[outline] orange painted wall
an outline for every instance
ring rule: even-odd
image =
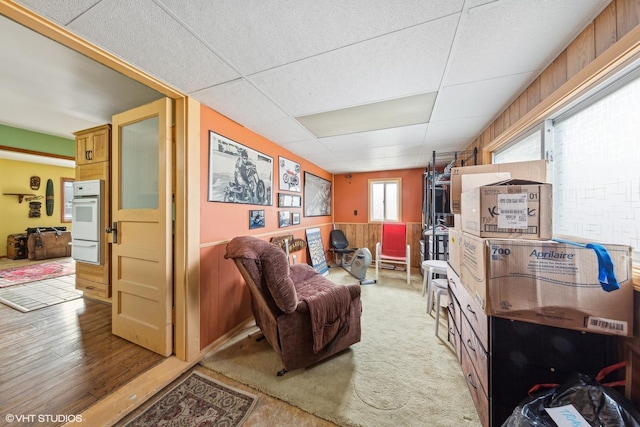
[[[304,217],[302,208],[277,208],[278,183],[277,179],[278,155],[300,164],[302,172],[301,177],[304,181],[304,171],[331,181],[333,176],[326,171],[206,107],[201,106],[201,132],[200,151],[201,180],[200,269],[201,348],[205,347],[251,316],[249,292],[232,261],[224,259],[226,243],[234,237],[241,235],[251,235],[268,240],[273,236],[284,234],[292,234],[297,238],[306,239],[305,228],[320,227],[325,249],[332,226],[332,216],[312,217]],[[207,201],[209,146],[209,130],[272,157],[274,165],[273,202],[273,206],[261,206]],[[278,212],[283,210],[300,213],[301,221],[299,225],[278,229]],[[265,228],[249,229],[249,213],[250,209],[265,209]],[[308,256],[305,250],[296,253],[297,263],[306,263]],[[298,194],[302,197],[303,193],[287,193]]]
[[[334,219],[335,223],[368,223],[368,179],[402,178],[402,221],[409,223],[413,222],[421,223],[422,215],[423,169],[409,169],[407,170],[398,170],[362,173],[351,173],[351,178],[347,178],[346,174],[339,174],[334,177],[334,204],[335,210]],[[353,214],[357,209],[357,215]]]

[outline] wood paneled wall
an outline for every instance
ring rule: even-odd
[[[351,247],[363,248],[365,247],[369,249],[375,261],[375,249],[376,243],[380,241],[382,227],[380,223],[336,223],[335,228],[343,231]],[[421,263],[420,248],[420,240],[422,236],[422,228],[420,223],[407,223],[407,230],[408,240],[411,250],[411,268],[419,268]]]
[[[527,127],[516,126],[518,121],[546,100],[573,77],[594,61],[637,26],[640,22],[640,0],[613,0],[582,32],[520,95],[517,99],[500,114],[467,149],[478,148],[480,155],[478,160],[480,164],[490,163],[491,157],[491,152]]]

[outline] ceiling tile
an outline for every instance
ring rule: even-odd
[[[430,123],[426,135],[425,142],[444,140],[453,140],[458,139],[465,142],[465,146],[471,143],[477,136],[493,120],[493,116],[479,116],[450,120],[434,122]]]
[[[101,0],[69,0],[61,1],[39,0],[20,0],[19,2],[42,15],[62,25],[66,25],[99,2]]]
[[[238,73],[224,62],[199,40],[151,0],[139,0],[134,2],[122,0],[103,0],[72,22],[69,27],[83,37],[112,52],[116,52],[120,56],[126,58],[128,62],[160,78],[174,87],[184,92],[188,93],[241,77]]]
[[[420,125],[406,126],[404,127],[367,132],[323,138],[321,140],[326,147],[334,151],[338,151],[350,149],[360,150],[364,152],[368,149],[374,147],[384,147],[400,145],[417,145],[422,144],[427,126],[425,123]]]
[[[269,69],[327,52],[413,26],[438,19],[461,11],[463,0],[404,0],[400,2],[390,2],[386,0],[327,0],[320,2],[308,0],[266,2],[262,0],[248,0],[240,2],[233,0],[198,0],[186,2],[182,0],[160,0],[163,4],[183,22],[212,46],[216,46],[216,51],[246,75]]]
[[[431,118],[431,122],[445,121],[458,118],[479,117],[486,117],[489,111],[491,117],[497,116],[514,98],[514,94],[519,94],[536,75],[529,73],[523,73],[491,79],[478,81],[470,83],[444,87],[439,93]]]
[[[248,77],[252,82],[263,89],[264,93],[292,115],[297,116],[327,111],[432,91],[439,86],[447,59],[457,20],[457,16],[451,16],[303,60]],[[424,49],[429,49],[429,55],[423,55]]]
[[[242,120],[244,125],[248,127],[252,127],[259,123],[268,122],[288,117],[288,115],[262,94],[252,85],[243,79],[237,79],[232,81],[201,90],[193,92],[189,94],[200,102],[205,104],[222,114],[236,121]]]
[[[459,34],[454,44],[451,62],[443,84],[450,85],[465,83],[519,73],[539,72],[573,40],[599,10],[605,7],[609,0],[541,0],[532,1],[510,0],[500,0],[470,8],[462,14]]]
[[[287,117],[269,122],[262,122],[251,127],[252,130],[264,136],[272,141],[282,145],[293,142],[307,140],[313,136],[309,131],[302,126],[299,122],[292,118]]]

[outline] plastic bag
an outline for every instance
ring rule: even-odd
[[[516,407],[509,418],[503,423],[501,427],[558,427],[546,408],[559,408],[571,404],[591,427],[640,427],[640,412],[621,394],[611,387],[602,384],[588,375],[576,373],[563,384],[535,394],[529,397]],[[584,426],[574,419],[568,419],[567,425]]]

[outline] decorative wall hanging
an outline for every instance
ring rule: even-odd
[[[293,213],[292,216],[292,223],[293,225],[297,225],[300,224],[300,213]]]
[[[284,193],[278,193],[278,207],[301,207],[302,203],[301,200],[301,196],[296,195],[292,195]]]
[[[53,182],[52,178],[47,180],[46,191],[46,196],[45,200],[46,208],[46,212],[47,216],[51,216],[53,215],[54,207],[54,193]]]
[[[289,211],[281,211],[277,214],[279,214],[279,228],[288,227],[291,225],[291,215]]]
[[[329,274],[328,266],[325,255],[325,251],[323,245],[321,233],[319,228],[311,228],[306,230],[307,244],[312,265],[317,272],[325,276]]]
[[[208,201],[263,205],[272,206],[273,171],[273,161],[271,157],[210,131],[209,138]]]
[[[249,229],[261,228],[265,226],[265,223],[264,210],[250,210],[249,213]]]
[[[33,190],[38,190],[40,187],[41,181],[40,177],[36,176],[32,176],[30,179],[30,188]]]
[[[304,192],[304,217],[331,215],[331,182],[305,171]]]
[[[280,156],[279,159],[279,189],[282,190],[301,192],[301,175],[300,177],[301,170],[299,164]]]

